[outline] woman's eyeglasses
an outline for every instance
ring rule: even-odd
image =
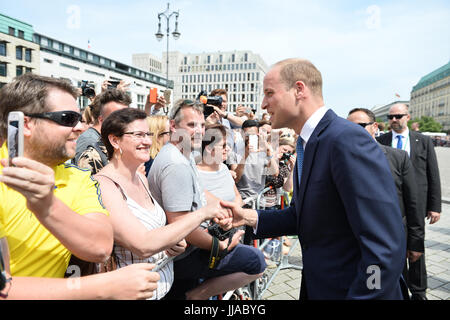
[[[134,131],[133,131],[129,132],[125,132],[123,133],[124,135],[127,134],[131,135],[136,138],[138,139],[142,139],[149,138],[153,136],[153,132]]]
[[[82,116],[80,113],[73,111],[59,111],[55,112],[33,113],[26,113],[25,115],[32,118],[38,118],[50,120],[60,125],[68,127],[74,127],[82,120]]]

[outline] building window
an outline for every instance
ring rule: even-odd
[[[3,62],[0,62],[0,76],[6,77],[7,75],[7,64]]]
[[[139,95],[138,93],[137,98],[137,108],[140,110],[144,110],[144,95]]]
[[[235,54],[232,54],[231,58],[231,62],[235,62]]]
[[[244,56],[244,61],[247,62],[248,60],[248,53],[245,53]]]
[[[60,66],[63,67],[75,70],[79,70],[79,69],[78,67],[63,63],[60,63]]]
[[[31,49],[25,49],[25,61],[30,62],[32,61],[32,58]]]
[[[32,68],[29,68],[27,67],[25,72],[27,73],[31,73],[32,72]]]
[[[16,66],[16,76],[19,76],[23,74],[23,67],[21,66]]]
[[[6,51],[7,53],[6,46],[6,42],[0,42],[0,55],[2,56],[6,56]]]
[[[49,45],[48,40],[47,38],[42,38],[40,39],[40,43],[42,46],[46,46],[47,47]]]
[[[23,51],[21,46],[17,46],[16,49],[16,59],[18,60],[22,60],[23,58]]]
[[[24,31],[20,30],[18,30],[18,37],[22,39],[24,39]]]
[[[8,30],[9,35],[14,36],[15,36],[15,29],[13,27],[9,27]]]

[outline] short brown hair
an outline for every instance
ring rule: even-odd
[[[309,60],[294,58],[283,60],[273,65],[280,68],[280,79],[286,86],[289,89],[294,87],[296,82],[300,81],[304,82],[306,86],[310,89],[312,93],[316,96],[322,97],[322,77],[320,72]]]
[[[114,102],[122,104],[128,106],[130,105],[132,101],[129,95],[125,92],[121,90],[115,89],[108,89],[96,96],[94,100],[90,106],[91,111],[91,115],[94,122],[94,124],[98,124],[100,115],[102,115],[104,105],[110,102]]]
[[[76,99],[78,96],[78,91],[69,81],[61,79],[42,76],[30,73],[25,74],[17,77],[0,89],[0,138],[5,139],[7,134],[7,118],[10,111],[21,111],[25,113],[39,113],[51,111],[46,104],[46,100],[50,89],[57,89],[69,93]]]
[[[210,124],[205,127],[205,134],[202,141],[202,154],[204,153],[206,146],[211,145],[211,147],[215,147],[213,146],[220,141],[220,140],[215,139],[218,137],[214,134],[218,132],[220,132],[223,138],[223,140],[226,140],[226,136],[227,132],[226,131],[226,127],[220,124]]]
[[[227,95],[227,91],[226,89],[222,89],[218,88],[219,89],[213,89],[215,90],[211,91],[211,94],[209,95],[214,96]]]

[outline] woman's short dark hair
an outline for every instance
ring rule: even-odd
[[[202,141],[202,154],[204,153],[206,146],[211,145],[212,147],[221,140],[226,138],[226,127],[220,124],[214,124],[210,125],[206,125],[205,130],[205,134]],[[222,137],[219,138],[217,134],[219,132],[220,132]]]
[[[112,159],[114,152],[114,148],[111,144],[108,137],[109,135],[113,135],[119,137],[123,135],[128,125],[136,120],[144,120],[148,117],[144,111],[132,108],[126,108],[115,111],[108,116],[102,124],[101,133],[102,139],[107,150],[108,160]]]

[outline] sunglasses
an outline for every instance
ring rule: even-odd
[[[69,127],[74,127],[82,120],[82,116],[80,113],[73,111],[60,111],[56,112],[33,113],[29,113],[25,114],[25,115],[32,118],[36,118],[47,119],[52,121],[62,126]]]
[[[395,114],[391,115],[387,115],[387,117],[389,120],[398,119],[398,120],[407,115],[408,114]]]
[[[375,122],[371,122],[367,123],[358,123],[358,125],[362,126],[364,128],[369,125],[371,125]]]
[[[180,109],[184,106],[190,106],[195,104],[195,102],[191,100],[187,99],[181,102],[179,107],[174,114],[173,113],[172,119],[175,119],[176,115],[179,113]]]
[[[166,131],[162,132],[158,135],[160,136],[167,135],[165,134],[170,134],[170,131]]]

